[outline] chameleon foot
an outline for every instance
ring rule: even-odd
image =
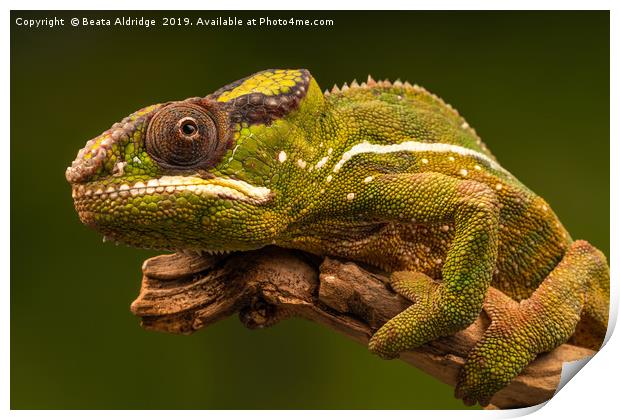
[[[576,241],[571,247],[562,260],[541,284],[529,299],[517,302],[495,289],[490,288],[482,307],[491,319],[491,324],[482,338],[470,352],[458,380],[455,395],[469,405],[477,403],[488,405],[493,394],[505,386],[525,368],[539,353],[550,351],[568,340],[573,334],[583,309],[587,313],[586,300],[596,297],[598,292],[594,285],[600,283],[609,276],[606,260],[602,254],[585,241]]]
[[[369,343],[369,350],[385,359],[397,358],[400,352],[416,347],[436,337],[443,324],[443,319],[438,308],[437,302],[440,295],[440,284],[424,274],[419,272],[396,272],[391,275],[390,286],[400,294],[415,303],[384,324],[372,337]]]
[[[455,392],[456,398],[462,399],[466,405],[473,405],[479,403],[483,406],[488,405],[493,394],[506,385],[529,363],[535,358],[537,352],[533,345],[528,345],[528,336],[524,334],[524,328],[527,324],[517,302],[495,289],[490,288],[484,304],[484,309],[490,317],[492,322],[483,337],[469,353],[466,362],[461,371]]]

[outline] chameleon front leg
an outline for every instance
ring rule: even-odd
[[[394,358],[402,351],[416,347],[438,337],[452,334],[470,325],[476,318],[481,310],[486,292],[490,284],[497,256],[499,207],[495,193],[485,185],[474,181],[458,179],[437,173],[384,175],[375,178],[360,195],[359,199],[375,218],[392,220],[396,217],[404,222],[434,223],[451,222],[456,232],[443,264],[441,284],[421,273],[407,272],[394,273],[391,282],[394,289],[415,302],[412,306],[390,320],[375,333],[369,343],[369,349],[385,358]]]
[[[552,350],[569,339],[573,334],[582,314],[592,312],[594,307],[588,302],[595,302],[596,310],[603,326],[607,324],[609,297],[599,290],[597,284],[609,284],[609,269],[604,255],[585,241],[575,241],[561,261],[540,285],[530,298],[517,302],[495,289],[490,289],[484,304],[484,309],[491,319],[491,324],[481,339],[469,353],[465,364],[460,373],[455,394],[467,404],[479,403],[486,406],[493,394],[506,385],[540,353]]]

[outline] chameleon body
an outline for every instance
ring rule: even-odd
[[[369,342],[370,350],[386,358],[469,326],[484,308],[492,322],[481,341],[471,350],[458,382],[455,394],[467,403],[488,403],[491,396],[514,378],[535,356],[569,340],[598,349],[605,335],[609,301],[609,272],[605,256],[585,241],[573,241],[549,205],[504,169],[455,109],[421,87],[407,83],[383,81],[354,82],[323,92],[307,70],[266,70],[226,86],[209,95],[154,105],[137,111],[87,143],[65,174],[73,189],[74,202],[82,222],[104,234],[105,238],[134,246],[160,249],[205,251],[216,253],[256,249],[272,244],[322,255],[331,255],[368,263],[393,273],[389,285],[414,303],[378,330]]]

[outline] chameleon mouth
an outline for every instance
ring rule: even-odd
[[[254,186],[243,181],[223,178],[204,179],[199,177],[189,176],[163,176],[159,178],[148,180],[147,182],[139,181],[132,184],[125,183],[119,185],[103,186],[97,183],[73,185],[72,196],[75,201],[99,201],[107,199],[114,200],[120,198],[126,198],[157,194],[166,195],[187,192],[204,197],[218,198],[255,204],[262,204],[268,202],[273,194],[269,188]]]

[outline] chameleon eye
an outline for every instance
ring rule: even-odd
[[[190,137],[198,133],[198,129],[196,121],[193,118],[189,117],[180,121],[180,126],[181,134],[185,136]]]
[[[182,169],[196,168],[205,165],[213,156],[218,146],[218,131],[214,119],[206,109],[195,104],[182,104],[176,103],[164,107],[154,116],[149,125],[146,138],[147,151],[151,157],[163,166]]]

